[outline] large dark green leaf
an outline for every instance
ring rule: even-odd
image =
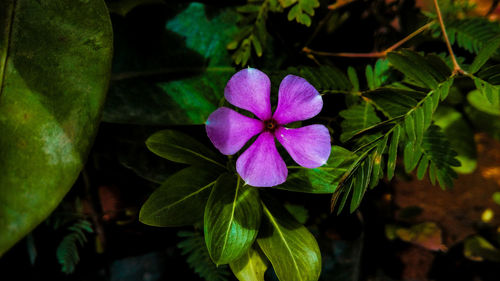
[[[146,144],[149,149],[157,155],[169,160],[180,163],[189,164],[197,164],[201,161],[204,161],[225,169],[225,166],[220,163],[220,156],[212,150],[211,150],[191,137],[178,131],[170,130],[163,130],[153,134],[147,139]]]
[[[0,128],[1,132],[0,143],[0,255],[8,249],[50,214],[75,181],[86,159],[96,131],[102,106],[107,88],[111,64],[112,38],[111,23],[103,0],[85,1],[57,0],[48,1],[14,0],[2,0],[0,4]]]
[[[304,226],[300,224],[285,210],[273,204],[262,205],[264,214],[262,224],[257,241],[260,247],[270,261],[278,277],[282,281],[294,280],[301,281],[314,281],[318,280],[321,270],[321,254],[317,243],[313,235]]]
[[[254,187],[249,186],[244,184],[239,176],[227,173],[219,177],[211,193],[205,209],[204,224],[205,239],[211,258],[217,265],[230,263],[243,255],[255,241],[260,224],[261,216],[261,208],[258,190]]]
[[[350,151],[338,146],[333,146],[331,152],[330,156],[326,164],[320,167],[312,169],[305,168],[301,166],[288,166],[289,171],[290,173],[285,183],[275,187],[277,188],[291,191],[313,193],[333,193],[336,189],[341,178],[351,165],[355,157]]]
[[[104,113],[103,120],[107,122],[162,125],[171,124],[203,124],[210,113],[216,109],[223,97],[225,85],[235,70],[232,66],[230,55],[226,49],[226,44],[230,42],[238,31],[237,25],[238,15],[233,8],[217,8],[198,3],[192,3],[185,5],[166,3],[166,6],[153,6],[149,9],[142,9],[142,13],[154,13],[153,16],[145,15],[138,22],[131,16],[115,23],[116,37],[116,51],[113,68],[114,74]],[[174,18],[165,18],[176,12]],[[184,8],[179,12],[179,6]]]
[[[139,219],[142,223],[155,226],[178,226],[194,224],[203,218],[205,206],[211,190],[215,184],[218,174],[209,169],[193,166],[180,171],[167,179],[149,198],[142,207],[140,212]]]

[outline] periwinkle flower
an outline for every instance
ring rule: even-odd
[[[331,149],[329,130],[324,126],[316,124],[294,129],[283,126],[296,121],[309,119],[317,115],[322,110],[323,102],[317,90],[303,78],[292,75],[287,75],[280,84],[278,98],[278,105],[273,115],[271,111],[270,94],[270,81],[267,75],[259,70],[251,68],[246,68],[234,74],[227,84],[225,90],[225,97],[228,102],[235,106],[252,112],[259,120],[247,117],[227,107],[220,107],[210,115],[206,123],[206,133],[214,145],[222,154],[232,155],[239,151],[253,136],[260,134],[252,145],[237,158],[236,167],[237,171],[246,184],[258,187],[268,187],[278,185],[286,181],[288,173],[287,166],[277,150],[274,140],[275,136],[297,164],[307,168],[314,168],[324,165],[329,157]]]

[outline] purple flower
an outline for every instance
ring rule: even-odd
[[[238,157],[236,164],[237,171],[246,184],[258,187],[268,187],[278,185],[286,181],[288,172],[285,162],[279,154],[275,145],[274,136],[278,140],[298,164],[307,168],[314,168],[324,165],[329,157],[331,149],[329,130],[323,125],[312,125],[294,129],[283,127],[289,123],[308,119],[317,115],[322,110],[323,102],[317,90],[303,78],[289,74],[282,80],[279,89],[278,105],[273,115],[271,111],[270,96],[270,81],[266,74],[257,69],[249,68],[237,72],[227,83],[224,94],[227,101],[233,105],[251,112],[261,120],[247,117],[231,109],[224,107],[219,108],[210,115],[206,123],[207,134],[214,146],[222,153],[226,155],[232,155],[239,151],[253,136],[260,134],[252,145]]]

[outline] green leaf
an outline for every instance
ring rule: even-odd
[[[108,12],[103,1],[78,2],[67,0],[39,1],[22,0],[0,0],[0,126],[1,130],[0,147],[0,256],[47,217],[53,211],[76,180],[84,164],[96,133],[109,79],[112,50],[112,31]]]
[[[172,130],[163,130],[155,133],[148,138],[146,142],[147,147],[154,153],[161,157],[175,162],[187,164],[198,164],[202,161],[207,162],[225,169],[225,166],[220,163],[220,156],[193,138],[180,132]]]
[[[228,281],[231,274],[228,269],[227,265],[216,266],[210,258],[204,239],[198,232],[180,231],[177,235],[184,239],[176,245],[181,251],[182,255],[186,256],[185,260],[196,273],[206,281]]]
[[[485,260],[495,262],[497,263],[500,262],[500,251],[488,241],[482,237],[478,235],[473,236],[468,238],[464,241],[464,256],[472,260],[476,261],[480,261]]]
[[[336,189],[341,178],[348,169],[355,158],[355,155],[351,152],[339,146],[332,146],[332,150],[329,158],[326,164],[320,167],[311,169],[300,166],[288,166],[288,168],[290,173],[285,183],[275,187],[275,188],[298,192],[317,193],[333,193]]]
[[[311,20],[310,16],[314,16],[314,9],[320,6],[319,0],[299,0],[297,1],[284,1],[288,3],[284,4],[282,0],[280,3],[284,8],[290,6],[292,2],[297,2],[289,11],[288,16],[288,20],[291,21],[295,19],[297,22],[303,24],[307,26],[311,26]]]
[[[295,221],[291,215],[281,208],[273,204],[262,204],[264,216],[257,241],[260,247],[271,263],[279,280],[318,281],[321,269],[321,256],[318,245],[314,237],[306,228]]]
[[[473,90],[467,95],[467,99],[472,106],[478,110],[479,110],[485,113],[497,116],[500,116],[500,107],[492,105],[486,98],[479,90]]]
[[[401,50],[403,51],[392,52],[388,53],[387,58],[391,64],[408,78],[417,83],[417,85],[430,89],[436,89],[439,83],[444,81],[451,75],[451,71],[439,57],[431,55],[423,56],[415,52],[408,50]]]
[[[371,177],[373,166],[373,161],[372,157],[367,157],[365,161],[362,162],[357,170],[357,172],[353,177],[354,184],[350,207],[350,212],[352,213],[358,208],[365,193],[369,185]]]
[[[309,214],[308,209],[306,209],[303,205],[299,205],[293,204],[287,202],[283,204],[285,205],[284,206],[289,213],[293,216],[295,220],[301,224],[305,224],[309,218]]]
[[[149,15],[139,14],[143,17],[127,17],[121,21],[114,22],[115,34],[115,49],[112,82],[102,119],[107,122],[152,125],[172,125],[203,124],[211,112],[217,109],[223,97],[226,83],[236,71],[232,65],[232,59],[226,47],[239,32],[237,25],[238,15],[234,8],[218,8],[198,3],[181,4],[164,1],[167,6],[166,10],[178,11],[180,7],[182,11],[167,21],[160,18],[149,19]],[[137,13],[145,13],[149,11],[138,9]],[[139,22],[136,18],[146,19]]]
[[[373,157],[373,172],[371,182],[371,186],[373,187],[378,183],[379,177],[380,179],[383,175],[382,163],[383,157],[382,159],[383,154],[386,149],[388,140],[389,138],[389,134],[387,134],[377,147],[372,157]]]
[[[499,35],[486,42],[486,43],[481,49],[469,68],[469,72],[473,74],[477,72],[487,61],[489,59],[494,55],[497,50],[500,46],[500,35]]]
[[[353,89],[351,89],[355,92],[358,92],[360,88],[359,84],[359,80],[355,69],[353,67],[349,66],[347,71],[349,80],[353,86]]]
[[[498,85],[494,85],[490,83],[489,82],[476,77],[473,78],[473,79],[477,89],[478,89],[485,98],[491,105],[496,106],[500,105],[500,86]]]
[[[402,72],[405,76],[411,79],[415,82],[424,87],[432,88],[436,88],[438,83],[429,71],[428,72],[429,66],[426,67],[424,57],[416,53],[411,52],[406,50],[406,51],[391,52],[387,54],[387,58],[392,65],[397,69]]]
[[[400,126],[396,126],[393,131],[389,148],[388,152],[387,173],[387,177],[390,181],[393,178],[396,165],[397,156],[397,152],[400,136],[401,129]]]
[[[376,89],[375,83],[374,81],[374,77],[373,68],[370,66],[372,65],[367,65],[365,71],[366,78],[368,86],[369,89],[372,90]]]
[[[227,173],[220,176],[213,189],[208,200],[205,210],[204,221],[204,227],[205,239],[209,253],[212,259],[217,265],[229,263],[241,257],[255,241],[260,224],[261,216],[261,209],[258,189],[244,184],[239,176]]]
[[[379,89],[365,93],[363,96],[372,100],[375,105],[376,103],[377,109],[381,110],[384,115],[390,118],[401,116],[406,114],[418,104],[418,102],[425,98],[427,95],[426,93],[418,91],[401,89],[395,88],[379,88]]]
[[[211,170],[204,167],[193,166],[184,169],[171,176],[157,189],[153,193],[144,204],[141,209],[139,216],[139,220],[143,223],[148,225],[165,227],[168,226],[177,226],[190,225],[200,221],[203,217],[205,206],[211,191],[217,179],[218,174]]]
[[[264,281],[264,275],[268,267],[269,262],[265,256],[259,248],[255,244],[252,248],[251,246],[246,253],[238,259],[230,263],[229,265],[232,271],[239,281]]]
[[[456,159],[457,153],[452,148],[450,144],[438,126],[430,126],[426,132],[421,146],[423,155],[431,161],[429,176],[432,182],[434,177],[438,179],[441,187],[444,188],[453,186],[453,179],[458,177],[452,167],[460,166],[460,162]]]
[[[282,76],[289,74],[294,74],[304,78],[316,88],[320,93],[324,94],[331,93],[346,92],[350,91],[355,87],[353,83],[348,78],[342,71],[337,68],[330,66],[309,67],[303,66],[305,67],[291,67],[286,69]]]
[[[440,106],[434,116],[435,124],[442,128],[445,136],[449,141],[452,149],[458,153],[457,158],[461,165],[457,167],[453,167],[454,170],[459,173],[472,173],[475,169],[477,165],[477,159],[476,144],[474,138],[474,132],[473,130],[460,112],[450,107],[444,106]]]
[[[84,231],[88,233],[93,233],[90,222],[85,220],[81,220],[76,222],[68,228],[71,232],[64,237],[57,247],[56,254],[57,259],[61,267],[61,271],[66,274],[72,274],[80,260],[77,243],[78,245],[79,243],[81,248],[87,241],[86,235]]]
[[[467,18],[449,21],[446,22],[446,28],[449,39],[452,44],[457,43],[461,47],[472,53],[478,53],[483,47],[488,42],[500,34],[500,27],[498,23],[499,22],[491,21],[484,17],[476,17],[472,18]],[[436,25],[437,32],[436,35],[441,37],[439,25]]]
[[[380,118],[376,114],[375,110],[371,104],[364,102],[362,104],[358,104],[340,112],[339,115],[345,119],[341,122],[342,129],[342,133],[340,139],[343,142],[345,142],[352,138],[355,134],[367,128],[380,122]]]

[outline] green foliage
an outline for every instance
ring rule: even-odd
[[[219,177],[211,193],[206,206],[204,221],[204,231],[206,244],[211,257],[216,265],[227,264],[241,257],[251,246],[256,239],[261,219],[261,211],[259,194],[256,188],[243,183],[240,177],[237,175],[226,173]]]
[[[472,78],[476,87],[491,105],[497,107],[500,105],[500,76],[497,74],[500,69],[500,65],[492,65],[494,66],[487,67],[480,71],[476,76],[472,76]]]
[[[480,50],[469,68],[469,72],[473,74],[475,73],[493,56],[500,45],[500,33],[499,35],[493,38],[487,42],[485,44]]]
[[[197,232],[181,231],[177,234],[180,237],[185,239],[177,244],[177,246],[181,251],[182,255],[186,256],[186,260],[189,265],[199,276],[208,281],[228,281],[230,273],[228,269],[227,265],[216,266],[212,261],[206,248],[204,238]]]
[[[299,24],[300,23],[309,27],[312,21],[311,18],[314,14],[314,9],[320,6],[319,0],[279,0],[283,8],[287,8],[291,6],[291,8],[288,13],[288,21],[296,20]]]
[[[269,36],[267,31],[266,24],[268,13],[272,10],[279,9],[279,5],[274,1],[265,0],[263,1],[252,1],[245,5],[238,8],[237,11],[245,16],[242,22],[242,27],[241,29],[231,42],[229,42],[226,46],[228,50],[234,50],[232,57],[234,62],[238,65],[245,66],[250,58],[253,49],[259,58],[261,57]]]
[[[376,186],[380,178],[384,176],[384,161],[383,154],[387,152],[387,176],[390,180],[393,176],[399,147],[404,147],[403,160],[406,172],[410,172],[417,168],[417,177],[421,180],[429,168],[430,180],[434,183],[437,179],[442,188],[452,185],[452,179],[457,175],[451,167],[461,165],[455,158],[456,154],[450,147],[449,143],[437,127],[431,126],[433,113],[440,102],[446,98],[454,79],[449,77],[452,72],[438,56],[424,56],[408,50],[397,52],[392,52],[388,54],[388,59],[392,66],[404,74],[406,83],[420,90],[412,90],[398,86],[376,89],[362,94],[365,104],[352,106],[352,114],[343,113],[344,120],[342,125],[344,134],[352,131],[348,136],[358,138],[357,148],[354,152],[358,157],[343,176],[337,189],[332,198],[332,208],[337,207],[339,212],[344,208],[350,195],[350,211],[353,212],[359,205],[364,194],[368,188]],[[382,121],[376,119],[374,107],[389,119]],[[427,93],[421,92],[421,88],[430,89]],[[364,108],[371,108],[367,111],[360,110]],[[367,76],[371,76],[371,72],[367,71]]]
[[[337,68],[332,66],[323,65],[316,67],[294,67],[288,68],[285,74],[294,74],[304,78],[316,88],[319,92],[323,94],[344,93],[350,91],[355,87],[344,73]]]
[[[500,107],[492,105],[482,93],[480,90],[473,90],[467,95],[467,99],[470,104],[476,109],[485,113],[497,116],[500,116]]]
[[[155,226],[175,226],[190,225],[202,220],[205,207],[207,201],[211,190],[215,184],[218,174],[212,170],[195,166],[184,169],[169,177],[147,200],[142,207],[139,216],[139,220],[145,224]]]
[[[67,229],[71,232],[66,235],[58,245],[56,253],[57,259],[61,267],[62,272],[69,274],[74,272],[76,266],[80,260],[78,249],[78,243],[82,248],[87,241],[86,233],[93,233],[93,231],[90,222],[83,220],[79,220],[69,227]]]
[[[362,102],[364,103],[354,105],[347,109],[340,112],[339,115],[345,119],[341,122],[342,129],[342,133],[340,137],[340,140],[345,143],[355,135],[364,129],[365,129],[379,123],[381,120],[376,114],[375,110],[372,105],[367,102]]]
[[[485,260],[498,263],[500,260],[500,251],[492,244],[484,238],[478,235],[475,235],[468,238],[464,241],[464,256],[472,260],[476,261],[480,261]]]
[[[196,2],[183,5],[172,4],[171,1],[164,1],[169,8],[183,8],[177,15],[167,21],[154,21],[155,25],[150,24],[134,28],[120,21],[116,22],[115,47],[112,82],[103,115],[103,121],[124,124],[159,125],[180,125],[203,124],[211,112],[217,108],[223,97],[225,85],[235,70],[230,56],[225,47],[239,31],[236,25],[238,13],[231,8],[212,10],[206,5]],[[137,44],[130,44],[138,39],[143,39]],[[146,33],[142,30],[147,28],[150,32]]]
[[[103,0],[87,1],[56,0],[52,1],[8,0],[0,2],[0,126],[1,130],[0,145],[0,244],[0,256],[47,217],[53,211],[76,180],[86,159],[96,133],[109,81],[112,51],[112,31],[108,12]]]
[[[155,154],[171,161],[187,164],[198,164],[202,161],[225,169],[225,166],[220,163],[220,156],[193,138],[180,132],[171,130],[163,130],[157,132],[149,137],[146,142],[147,147]]]
[[[269,40],[269,34],[266,26],[266,22],[270,12],[283,12],[285,9],[290,8],[288,12],[288,20],[291,21],[295,20],[299,23],[309,27],[312,22],[311,16],[314,16],[314,9],[320,6],[319,0],[248,0],[247,4],[237,8],[237,11],[243,16],[240,21],[241,29],[227,45],[228,50],[234,51],[232,57],[235,64],[243,66],[246,66],[252,54],[252,49],[258,58],[263,55],[264,49]]]
[[[446,21],[446,28],[451,45],[455,43],[462,48],[463,48],[472,53],[479,53],[480,49],[487,44],[487,42],[500,35],[500,26],[497,22],[482,18],[469,18]],[[435,36],[441,36],[439,25],[437,24],[433,27]]]
[[[355,158],[355,156],[348,150],[339,146],[333,146],[330,156],[326,164],[320,167],[312,169],[305,168],[301,166],[288,166],[289,174],[286,182],[275,187],[276,188],[290,191],[312,193],[325,194],[334,192],[342,176],[350,166]]]
[[[229,264],[232,271],[239,281],[264,281],[264,275],[268,267],[269,262],[258,246],[254,244],[254,247],[250,247],[247,252],[238,259]]]
[[[318,280],[321,269],[321,256],[318,245],[313,235],[304,226],[299,224],[284,208],[267,202],[262,205],[264,214],[262,224],[257,241],[260,247],[273,266],[277,276],[281,280],[293,280],[314,281]]]
[[[457,160],[462,164],[458,167],[452,167],[459,173],[470,173],[475,170],[477,163],[477,155],[473,129],[462,114],[462,113],[448,106],[440,106],[437,110],[434,116],[434,123],[442,129],[453,150],[457,152]]]

